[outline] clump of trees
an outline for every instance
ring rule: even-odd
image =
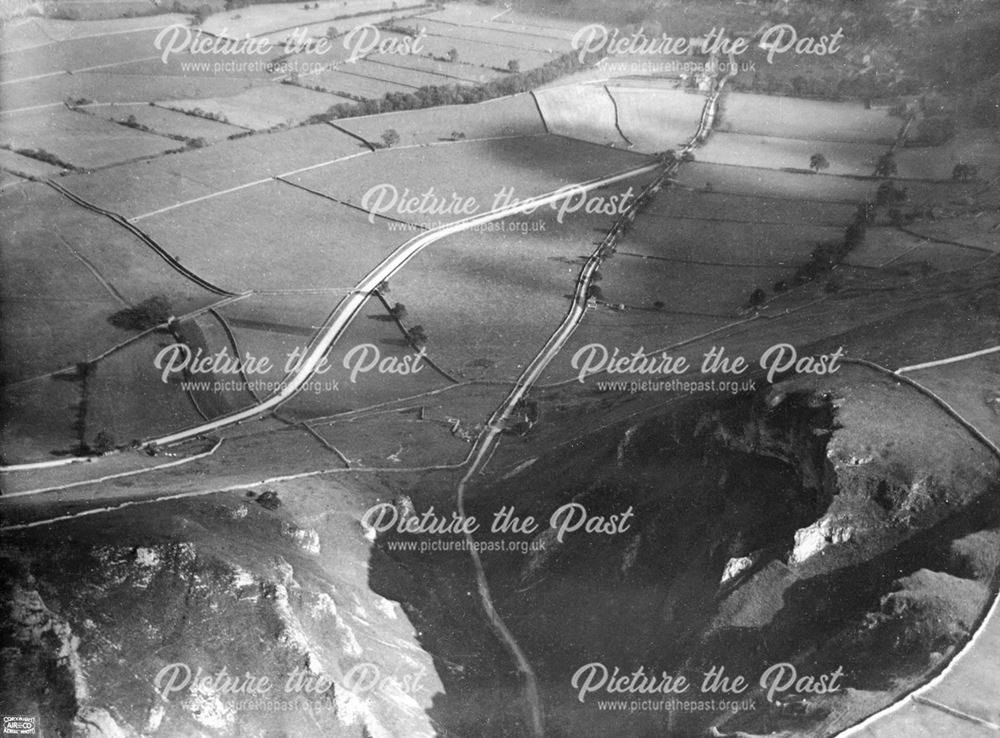
[[[897,173],[898,168],[895,156],[892,152],[888,152],[880,157],[876,164],[874,174],[877,177],[892,177]]]
[[[381,134],[381,148],[391,148],[399,143],[400,135],[396,129],[388,129]]]
[[[133,307],[123,309],[110,316],[108,320],[114,326],[126,330],[144,331],[169,322],[172,318],[172,308],[168,299],[163,296],[153,296]]]
[[[978,174],[978,168],[974,165],[963,163],[955,164],[952,174],[952,179],[956,181],[967,181],[974,180]]]
[[[425,329],[420,325],[415,325],[408,330],[407,335],[408,339],[413,347],[418,351],[427,345],[428,338]]]
[[[830,167],[827,159],[823,153],[817,152],[810,157],[809,168],[817,173]]]
[[[940,146],[953,138],[957,130],[957,126],[952,116],[938,115],[922,118],[918,124],[914,135],[909,137],[905,144],[910,147]]]
[[[93,441],[89,446],[90,450],[97,454],[104,455],[114,450],[117,446],[117,442],[115,436],[109,431],[103,429],[98,432]]]
[[[271,511],[278,509],[281,505],[281,501],[275,491],[271,490],[266,490],[258,496],[255,501],[264,508]]]

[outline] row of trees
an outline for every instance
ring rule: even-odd
[[[323,122],[342,118],[447,105],[470,104],[525,92],[587,67],[599,57],[591,55],[581,63],[577,53],[569,53],[527,72],[519,72],[479,85],[447,85],[422,87],[413,92],[389,92],[381,98],[355,103],[342,103],[333,106],[327,111],[312,117],[309,122]]]

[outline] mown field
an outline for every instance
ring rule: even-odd
[[[280,182],[269,182],[264,184],[200,202],[145,219],[142,223],[144,230],[186,266],[205,278],[235,291],[251,289],[348,288],[354,285],[406,238],[368,223],[363,213]]]

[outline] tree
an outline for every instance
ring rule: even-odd
[[[975,179],[978,173],[977,167],[976,166],[964,163],[955,164],[952,175],[952,179],[958,181],[967,181]]]
[[[391,307],[389,312],[391,316],[395,319],[400,321],[404,319],[407,313],[405,305],[397,302]]]
[[[453,47],[449,50],[447,55],[450,62],[454,63],[458,61],[459,57],[459,53],[457,49]]]
[[[756,307],[762,304],[766,301],[766,293],[762,288],[756,287],[751,293],[748,304],[752,307]]]
[[[326,37],[330,40],[334,40],[339,34],[337,28],[331,25],[327,29],[326,33]]]
[[[824,154],[817,152],[810,157],[809,168],[818,173],[822,170],[829,168],[829,163]]]
[[[382,142],[385,148],[390,148],[396,145],[400,139],[399,133],[394,129],[388,129],[381,134]]]
[[[383,280],[376,286],[376,291],[381,294],[389,293],[390,289],[388,280]]]
[[[421,325],[416,325],[409,329],[408,334],[409,339],[412,345],[418,350],[426,345],[428,338],[424,329]]]
[[[103,455],[115,449],[117,444],[114,435],[108,431],[102,429],[95,437],[91,448],[95,453]]]
[[[519,61],[516,59],[511,59],[508,63],[508,70],[512,73],[519,73],[521,69]]]
[[[897,173],[897,164],[893,152],[888,152],[880,157],[876,163],[875,172],[875,177],[891,177]]]

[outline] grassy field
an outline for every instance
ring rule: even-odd
[[[460,62],[454,63],[428,57],[412,55],[404,56],[393,54],[374,54],[365,58],[375,66],[379,64],[415,70],[434,74],[441,78],[432,83],[437,85],[459,83],[482,84],[503,76],[505,73],[470,64]]]
[[[607,274],[601,285],[604,300],[612,304],[622,304],[628,309],[655,310],[654,304],[659,301],[665,304],[665,310],[710,317],[731,318],[736,316],[738,309],[746,305],[750,293],[757,287],[768,288],[778,279],[789,277],[792,269],[778,264],[755,266],[723,266],[662,261],[657,259],[621,255],[617,257],[622,262],[606,270]]]
[[[515,59],[519,62],[521,69],[525,71],[541,65],[553,59],[558,53],[535,49],[495,44],[449,34],[447,35],[430,35],[422,38],[421,46],[423,54],[441,58],[448,58],[450,50],[454,49],[458,52],[457,61],[489,68],[506,70],[510,60]],[[416,29],[421,25],[418,21],[410,21],[411,26]]]
[[[3,246],[4,269],[2,294],[4,303],[3,342],[5,349],[4,380],[12,381],[58,369],[95,356],[129,337],[130,333],[109,324],[107,319],[115,312],[158,294],[167,296],[178,315],[210,302],[210,296],[183,278],[133,236],[104,218],[69,203],[54,191],[39,184],[27,184],[0,197],[0,206],[10,230]],[[37,228],[38,211],[46,212],[45,230]]]
[[[52,460],[58,458],[57,454],[71,454],[79,444],[79,432],[76,426],[82,394],[82,382],[65,376],[57,378],[50,378],[15,387],[5,386],[0,394],[0,437],[5,463]]]
[[[377,63],[366,60],[359,60],[354,65],[344,66],[350,71],[374,79],[387,81],[396,84],[405,85],[415,89],[426,86],[436,86],[459,83],[464,84],[465,82],[452,77],[420,69],[408,64],[409,57],[397,56],[394,64]],[[423,57],[414,57],[415,60]]]
[[[690,218],[697,220],[748,222],[779,225],[818,225],[840,227],[849,222],[855,211],[854,204],[827,203],[821,200],[804,202],[800,199],[771,198],[749,194],[742,196],[715,192],[693,191],[673,187],[666,196],[657,200],[649,212],[651,217]]]
[[[352,19],[344,16],[392,10],[396,5],[409,6],[421,3],[405,1],[396,4],[391,0],[320,0],[318,9],[310,2],[308,8],[294,4],[270,4],[254,5],[211,15],[202,26],[209,33],[237,39],[260,36],[282,29],[312,25],[322,22],[343,19],[346,23],[367,22],[363,19]]]
[[[866,110],[860,102],[843,103],[734,92],[729,92],[724,99],[722,128],[733,132],[814,140],[892,144],[902,127],[902,119],[890,116],[885,108]]]
[[[0,149],[0,169],[26,177],[37,177],[44,178],[58,176],[66,171],[61,167],[36,159],[21,155],[5,149]]]
[[[427,332],[429,354],[457,378],[511,379],[520,373],[565,316],[582,263],[615,220],[611,215],[568,214],[560,224],[556,212],[546,207],[530,215],[519,216],[442,240],[418,256],[391,283],[393,300],[406,305],[409,324],[421,324]],[[619,184],[604,194],[621,194],[632,183],[638,191],[642,182]],[[476,331],[468,331],[470,322],[477,326]]]
[[[678,182],[683,186],[701,189],[710,183],[712,191],[728,194],[747,195],[778,199],[807,200],[822,200],[838,204],[845,203],[855,204],[864,201],[869,194],[873,195],[878,182],[826,176],[782,172],[760,168],[747,168],[733,165],[704,163],[697,161],[682,167],[677,177]]]
[[[63,161],[81,168],[95,168],[137,159],[156,156],[179,146],[178,142],[159,136],[119,126],[107,121],[63,108],[52,108],[0,119],[0,140],[14,149],[29,149],[48,152]]]
[[[127,443],[131,440],[145,438],[197,423],[202,420],[187,394],[181,389],[179,381],[162,382],[153,361],[162,346],[174,340],[169,336],[153,334],[104,359],[97,365],[87,383],[87,407],[84,436],[90,444],[100,431],[110,433],[118,443]],[[143,398],[141,403],[134,402],[137,397]]]
[[[381,373],[378,369],[378,362],[395,360],[413,362],[415,353],[406,341],[396,322],[390,319],[379,300],[369,300],[327,356],[327,371],[314,377],[314,381],[283,408],[283,415],[295,418],[305,418],[325,416],[415,395],[448,386],[451,382],[423,360],[420,371],[414,374]],[[351,382],[351,371],[344,364],[349,358],[352,369],[356,366],[359,370]],[[394,288],[388,298],[394,300],[402,296]],[[435,359],[433,348],[429,347],[428,354]],[[366,350],[357,348],[364,345],[375,346]],[[363,358],[366,363],[362,365],[356,364]],[[309,339],[300,338],[301,345]]]
[[[272,83],[264,86],[255,87],[230,97],[163,101],[158,104],[184,113],[199,109],[221,117],[226,122],[252,130],[266,129],[279,126],[294,126],[338,103],[350,103],[349,99],[292,85]]]
[[[187,16],[177,13],[165,13],[160,15],[145,17],[71,21],[67,20],[29,16],[9,21],[0,31],[0,42],[5,54],[26,51],[36,47],[51,45],[76,38],[93,37],[114,33],[129,32],[139,32],[153,28],[160,28],[176,23],[186,23]]]
[[[17,80],[55,72],[70,70],[81,70],[97,66],[136,60],[156,56],[158,52],[153,44],[158,30],[138,30],[129,32],[64,40],[18,51],[7,47],[0,59],[0,76],[8,86]],[[146,27],[168,25],[156,19],[146,23]]]
[[[618,251],[662,259],[729,265],[788,267],[806,261],[818,241],[841,239],[844,226],[822,227],[807,225],[792,226],[751,223],[718,222],[660,217],[650,210],[650,215],[636,221],[634,229],[620,247]]]
[[[619,126],[626,137],[638,150],[651,153],[680,148],[687,143],[697,131],[706,100],[704,95],[672,89],[665,89],[658,87],[639,87],[614,85],[607,88],[617,107]]]
[[[472,105],[451,106],[354,118],[337,121],[337,125],[371,142],[377,142],[384,131],[390,128],[395,129],[400,135],[400,145],[411,145],[437,142],[450,137],[453,132],[463,132],[469,139],[505,136],[523,136],[544,133],[545,129],[535,102],[529,93]]]
[[[303,84],[318,86],[331,93],[351,96],[368,99],[380,98],[391,92],[412,92],[413,88],[406,85],[377,80],[354,73],[352,66],[344,65],[342,69],[313,73],[303,78]]]
[[[0,169],[0,191],[20,184],[26,181],[25,179],[19,176],[2,169]]]
[[[404,414],[387,414],[361,422],[317,426],[316,431],[356,465],[389,469],[461,463],[469,453],[470,444],[454,436],[445,422],[420,421],[414,411]]]
[[[76,194],[129,217],[133,217],[281,174],[348,156],[365,153],[366,149],[351,137],[325,124],[251,136],[147,162],[117,167],[113,170],[86,176],[68,176],[63,183]],[[137,178],[144,182],[143,188],[138,189],[131,185]]]
[[[368,223],[362,213],[280,182],[271,182],[204,201],[142,220],[144,229],[169,252],[202,276],[235,290],[309,288],[347,288],[352,286],[406,238]]]
[[[501,12],[491,6],[457,3],[448,5],[431,16],[439,22],[447,22],[469,26],[480,26],[518,32],[540,36],[550,36],[557,39],[570,39],[580,26],[579,22],[563,20],[547,15],[537,15],[520,12],[516,10]]]
[[[1000,399],[1000,357],[995,353],[958,363],[910,372],[906,375],[939,395],[995,443],[1000,444],[1000,413],[998,407]],[[971,386],[979,391],[969,392]],[[974,351],[976,346],[970,346]]]
[[[846,263],[857,266],[885,267],[890,270],[921,277],[931,272],[972,266],[989,256],[981,252],[917,238],[891,227],[881,227],[869,230],[864,243],[857,249],[849,254]]]
[[[604,87],[595,85],[551,87],[534,93],[548,130],[556,134],[604,145],[625,148],[629,144],[616,127],[617,117],[614,99]]]
[[[941,146],[912,148],[902,147],[895,152],[898,169],[897,176],[902,177],[949,180],[956,165],[962,163],[974,165],[978,168],[980,177],[987,178],[994,176],[1000,169],[1000,148],[996,132],[985,129],[968,129],[961,132],[955,139]]]
[[[264,83],[259,76],[222,76],[210,73],[183,75],[169,73],[160,65],[159,69],[150,67],[150,72],[122,73],[106,70],[49,77],[29,83],[4,86],[3,111],[19,111],[41,105],[60,107],[68,100],[95,101],[101,103],[146,103],[157,100],[234,95],[255,85]]]
[[[644,163],[641,157],[555,136],[537,136],[526,138],[463,142],[434,147],[418,147],[383,150],[364,160],[365,167],[358,166],[359,160],[351,160],[297,175],[292,181],[358,207],[379,207],[379,214],[411,223],[430,225],[456,220],[600,175],[624,170]],[[409,190],[409,197],[421,198],[433,189],[435,201],[443,201],[443,209],[457,199],[469,206],[461,212],[408,212],[408,208],[395,203]],[[381,193],[366,199],[368,192]],[[489,166],[489,177],[482,175]],[[381,166],[368,166],[372,161]]]
[[[822,171],[824,175],[847,175],[870,176],[878,159],[886,150],[884,146],[838,142],[816,141],[755,135],[735,134],[715,131],[696,154],[699,161],[705,162],[775,169],[791,168],[801,170],[809,169],[810,157],[816,153],[824,154],[830,167]]]
[[[239,127],[191,115],[187,115],[162,107],[146,104],[114,104],[85,107],[83,110],[88,113],[115,122],[122,123],[132,118],[140,125],[148,128],[158,134],[166,136],[181,136],[195,139],[200,138],[212,143],[224,140],[229,136],[242,131]]]
[[[433,14],[403,21],[400,25],[416,30],[425,29],[429,36],[466,40],[494,47],[501,54],[507,54],[509,50],[516,52],[527,50],[549,54],[559,54],[568,53],[573,50],[568,39],[557,36],[522,33],[499,24],[456,25],[452,22],[437,20],[437,16]]]

